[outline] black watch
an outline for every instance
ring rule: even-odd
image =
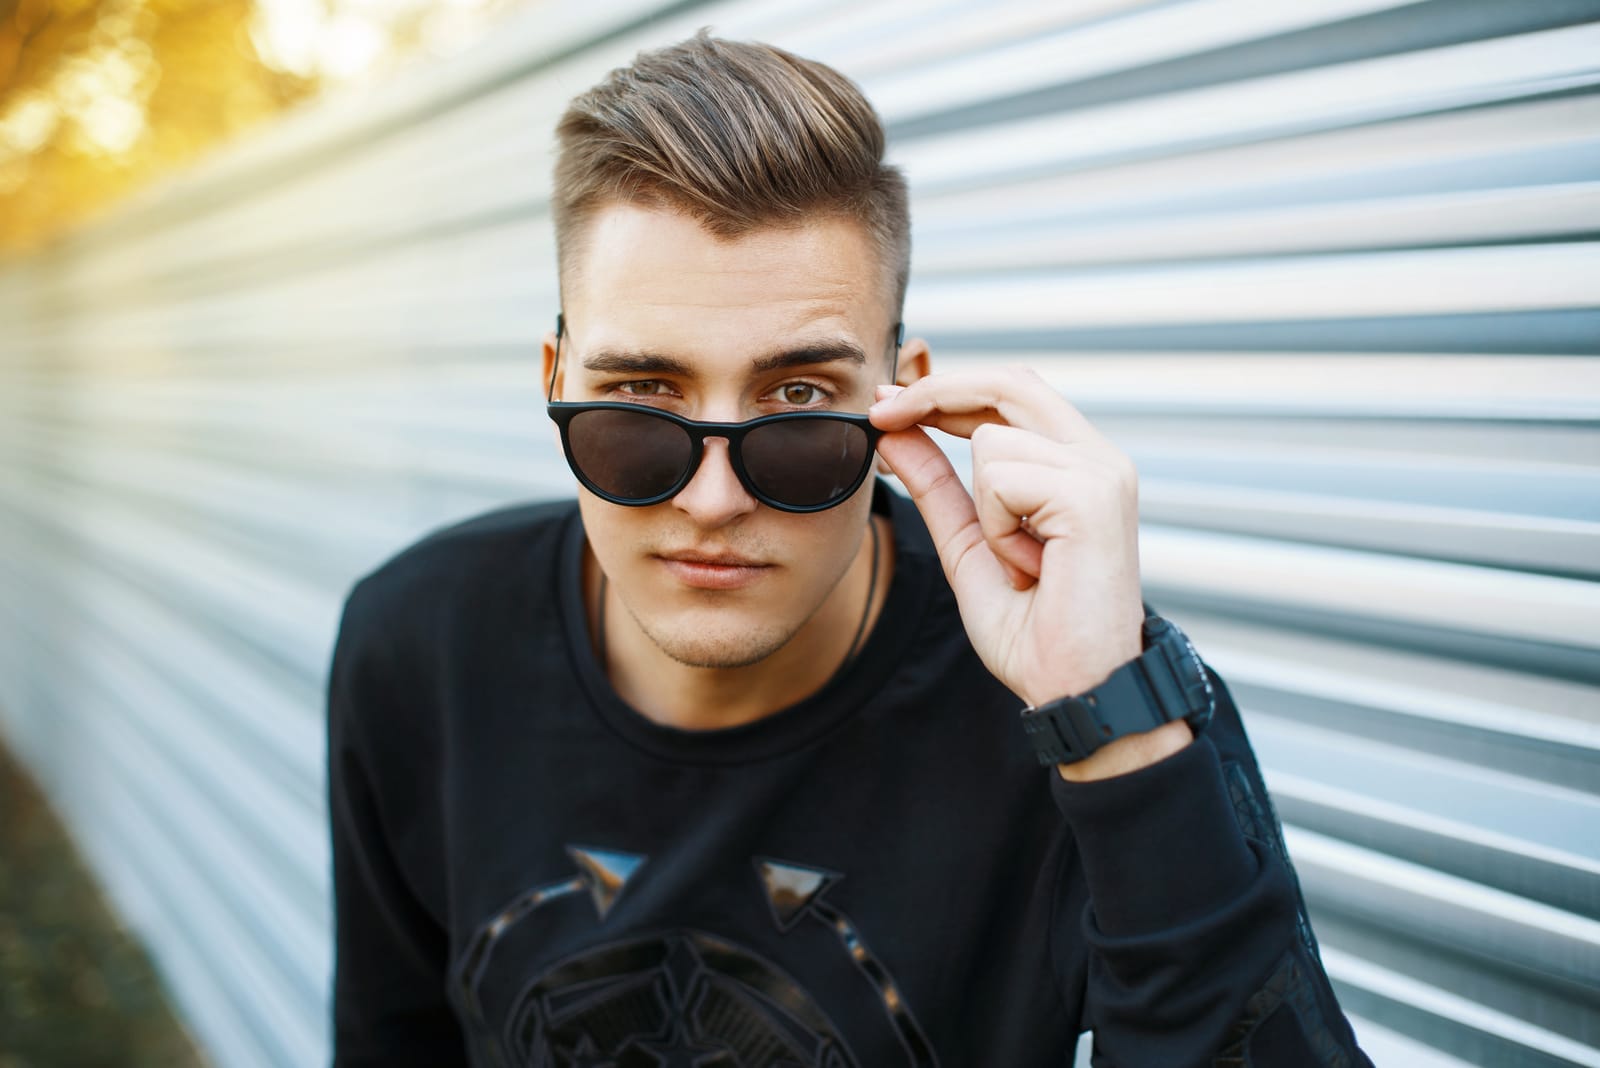
[[[1174,624],[1148,610],[1142,626],[1144,653],[1117,668],[1104,682],[1084,694],[1060,698],[1022,711],[1022,722],[1043,766],[1078,762],[1119,737],[1151,730],[1177,719],[1186,720],[1197,737],[1210,720],[1215,706],[1214,691],[1203,663],[1186,635]]]

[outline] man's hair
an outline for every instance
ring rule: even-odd
[[[863,226],[884,265],[893,318],[899,319],[909,273],[910,227],[906,185],[900,170],[883,162],[885,136],[878,116],[857,85],[833,69],[766,44],[718,40],[702,29],[695,37],[671,46],[638,54],[631,66],[615,69],[598,85],[573,100],[557,126],[558,147],[551,206],[563,286],[580,252],[586,224],[597,210],[615,201],[665,207],[686,213],[717,237],[734,238],[761,228],[797,225],[820,216],[844,217]]]

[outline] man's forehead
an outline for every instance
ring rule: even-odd
[[[791,226],[761,228],[731,238],[714,235],[694,219],[680,212],[616,203],[597,212],[581,242],[572,249],[564,280],[566,310],[575,328],[581,320],[611,336],[595,340],[608,346],[645,340],[629,336],[645,332],[655,337],[684,330],[703,336],[721,331],[745,334],[758,341],[787,343],[802,338],[846,337],[870,352],[869,337],[886,314],[882,267],[863,228],[849,220],[821,217]]]

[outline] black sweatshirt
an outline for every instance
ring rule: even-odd
[[[1197,742],[1152,767],[1100,783],[1070,784],[1036,762],[1018,722],[1019,702],[978,661],[915,506],[879,485],[874,507],[892,514],[897,564],[881,617],[855,662],[816,694],[765,719],[727,730],[687,731],[654,724],[620,701],[593,657],[580,593],[581,521],[572,502],[510,507],[426,537],[359,582],[346,602],[329,689],[330,794],[336,906],[333,1057],[337,1066],[601,1066],[1065,1068],[1081,1030],[1094,1029],[1097,1067],[1368,1068],[1327,982],[1253,755],[1226,687],[1214,676],[1218,714]]]

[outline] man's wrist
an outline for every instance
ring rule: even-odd
[[[1208,671],[1188,638],[1172,623],[1150,611],[1140,631],[1144,652],[1117,667],[1101,683],[1082,691],[1023,708],[1022,724],[1043,765],[1057,765],[1063,780],[1071,782],[1110,778],[1150,766],[1184,748],[1206,726],[1216,705]]]
[[[1149,731],[1125,736],[1105,745],[1083,760],[1068,764],[1057,764],[1056,768],[1062,779],[1071,782],[1085,782],[1102,780],[1130,773],[1152,765],[1176,753],[1192,743],[1195,735],[1186,721],[1176,720]]]
[[[1038,707],[1065,694],[1084,693],[1105,682],[1114,672],[1142,654],[1143,646],[1141,632],[1136,626],[1131,633],[1121,633],[1115,643],[1073,658],[1071,671],[1037,677],[1019,686],[1014,686],[1013,691],[1029,707]]]

